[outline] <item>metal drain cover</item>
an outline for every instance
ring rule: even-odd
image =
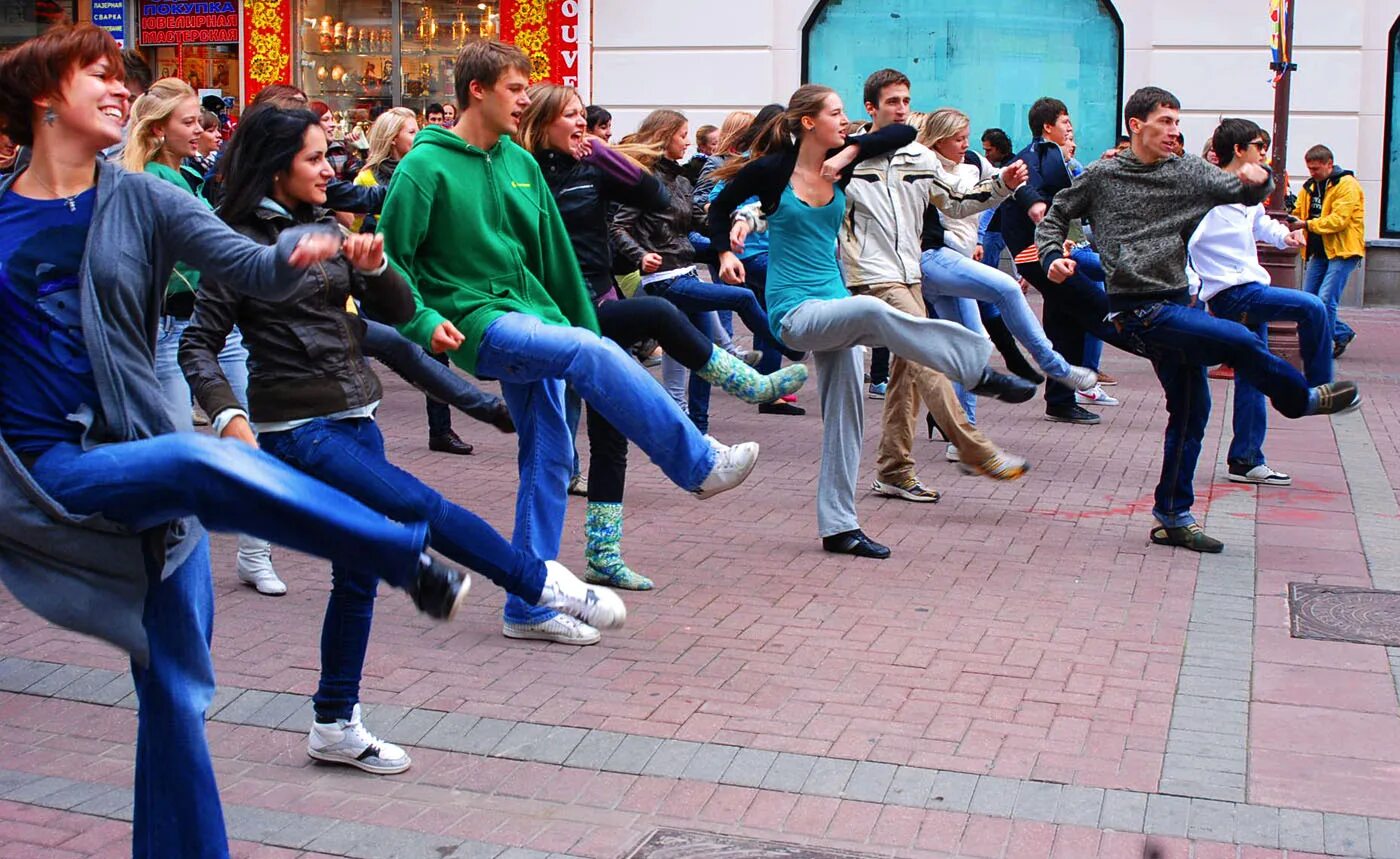
[[[629,859],[874,859],[874,857],[856,853],[771,841],[697,831],[663,828],[655,831],[630,855]]]
[[[1400,647],[1400,592],[1315,584],[1293,583],[1288,586],[1292,637],[1299,638]]]

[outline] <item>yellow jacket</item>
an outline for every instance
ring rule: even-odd
[[[1311,179],[1305,182],[1297,198],[1294,216],[1306,222],[1307,231],[1321,236],[1326,257],[1330,259],[1361,257],[1365,255],[1364,230],[1364,193],[1351,171],[1336,171],[1323,182],[1322,216],[1308,220],[1312,195],[1317,193],[1316,181]],[[1308,251],[1305,246],[1302,252],[1305,259]]]
[[[379,184],[372,171],[368,169],[362,169],[356,176],[353,183],[358,186],[374,187]],[[364,215],[356,215],[351,226],[351,230],[356,233],[361,232],[365,219]]]

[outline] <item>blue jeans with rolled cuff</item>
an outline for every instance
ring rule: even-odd
[[[1322,255],[1316,255],[1307,261],[1303,287],[1305,292],[1318,296],[1327,308],[1331,340],[1337,343],[1349,343],[1355,336],[1354,329],[1338,318],[1338,306],[1347,286],[1351,275],[1361,262],[1361,257],[1328,259]]]

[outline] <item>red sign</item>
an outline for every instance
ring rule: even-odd
[[[568,86],[579,86],[580,67],[579,0],[502,0],[500,8],[501,41],[516,44],[531,60],[534,68],[533,81],[549,81]]]
[[[234,43],[239,41],[238,14],[233,0],[210,0],[206,2],[143,2],[140,8],[140,44],[144,46]]]
[[[266,86],[276,83],[290,84],[292,80],[292,17],[290,0],[244,0],[244,46],[245,72],[243,97],[248,104]]]

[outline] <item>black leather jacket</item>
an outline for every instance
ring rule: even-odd
[[[354,270],[342,255],[307,269],[296,291],[284,301],[272,302],[247,297],[225,284],[206,279],[201,283],[191,321],[180,342],[179,362],[197,400],[212,418],[227,409],[241,407],[219,366],[218,356],[232,327],[239,326],[250,354],[248,395],[251,418],[256,422],[278,422],[325,416],[370,404],[382,398],[381,384],[361,351],[365,320],[346,311],[347,298],[361,299],[368,314],[389,325],[401,324],[410,320],[416,306],[409,286],[393,266],[373,278]],[[335,224],[331,213],[319,209],[300,222],[281,210],[263,206],[249,224],[233,225],[237,231],[262,244],[274,244],[282,231],[299,223]]]
[[[659,253],[663,259],[659,272],[693,265],[695,261],[695,251],[688,238],[690,230],[704,230],[705,214],[704,207],[694,204],[692,184],[682,173],[681,165],[664,157],[653,167],[653,173],[670,194],[670,205],[663,210],[648,212],[627,204],[621,207],[612,222],[612,234],[619,249],[633,265],[639,268],[646,253]]]
[[[612,247],[609,235],[609,210],[616,204],[625,204],[646,211],[665,210],[672,202],[666,190],[655,177],[639,169],[630,171],[633,175],[608,167],[606,159],[601,165],[592,158],[581,160],[554,150],[545,150],[534,153],[558,207],[591,295],[595,301],[614,286]],[[609,152],[609,159],[620,159],[619,155]]]

